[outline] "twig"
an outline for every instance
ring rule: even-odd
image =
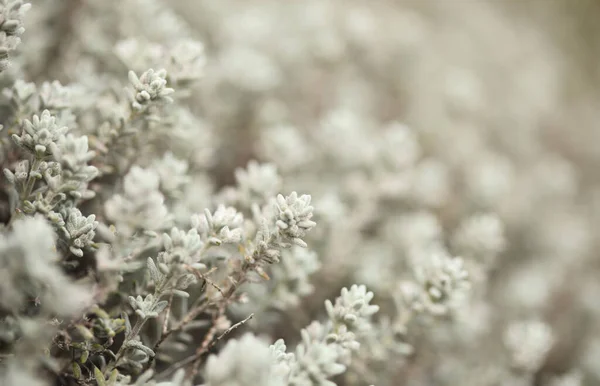
[[[209,303],[202,303],[207,299],[201,295],[194,302],[191,309],[179,323],[171,328],[164,331],[164,326],[161,336],[154,346],[153,351],[157,352],[162,343],[173,333],[182,329],[193,320],[208,307]],[[151,362],[153,359],[151,357]]]
[[[217,337],[217,339],[212,342],[208,349],[209,350],[220,340],[230,333],[244,324],[254,317],[254,313],[251,313],[250,315],[243,320],[233,325],[227,329],[227,330]]]
[[[206,276],[214,271],[214,269],[210,271],[205,274],[202,273],[198,270],[186,265],[185,268],[190,272],[197,276],[197,277],[210,285],[219,291],[219,292],[225,299],[225,292],[216,284],[207,278]]]
[[[167,307],[165,315],[165,317],[162,329],[162,334],[166,334],[168,330],[168,326],[169,322],[171,308],[174,294],[172,293],[171,292]]]
[[[161,337],[157,343],[156,343],[154,348],[154,352],[156,352],[158,348],[163,341],[169,336],[172,331],[169,332],[168,326],[169,322],[171,308],[174,294],[171,292],[166,310],[163,325],[161,331]],[[147,366],[148,368],[152,366],[155,356],[151,356],[149,360]]]
[[[177,370],[197,361],[199,368],[200,360],[203,355],[209,351],[222,339],[227,335],[247,322],[255,316],[251,314],[243,320],[235,324],[230,327],[215,339],[216,329],[214,325],[207,334],[201,346],[200,346],[195,354],[180,361],[175,363],[160,374],[160,377],[166,376],[171,374]],[[193,378],[199,369],[196,368],[190,373],[189,378]]]
[[[164,371],[161,375],[168,375],[173,372],[185,366],[190,363],[195,361],[198,357],[199,353],[203,348],[207,347],[209,343],[213,338],[216,333],[217,327],[215,322],[224,310],[223,306],[221,306],[213,317],[212,320],[212,325],[206,334],[200,346],[195,354],[176,363],[172,365]]]
[[[238,328],[253,318],[254,314],[253,313],[241,321],[231,326],[215,339],[213,339],[214,333],[210,337],[207,341],[206,338],[202,345],[197,351],[195,355],[196,359],[193,366],[188,379],[193,379],[196,375],[199,369],[201,362],[202,356],[209,351],[223,338],[234,330]],[[221,311],[217,317],[220,317]]]

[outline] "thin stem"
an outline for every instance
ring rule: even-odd
[[[38,170],[42,160],[36,157],[33,161],[30,169],[29,174],[20,198],[21,204],[26,200],[28,200],[35,185],[35,178],[30,174],[33,172]]]
[[[23,189],[19,195],[19,202],[7,225],[11,226],[16,219],[23,213],[22,208],[24,202],[29,199],[32,191],[35,185],[36,179],[32,176],[32,172],[38,170],[41,164],[42,160],[35,157],[31,164],[31,166],[29,170],[29,174],[26,181],[23,185]]]
[[[129,333],[125,338],[114,359],[107,367],[104,373],[109,375],[117,366],[124,353],[127,346],[127,343],[136,337],[145,323],[149,319],[146,317],[142,318],[139,318],[136,322]]]
[[[150,318],[146,316],[144,318],[140,317],[136,322],[129,333],[125,338],[114,359],[107,367],[105,374],[110,373],[113,369],[117,367],[119,361],[122,357],[126,349],[128,342],[134,339],[140,332],[147,320]],[[154,309],[157,304],[160,300],[165,284],[169,281],[166,278],[161,285],[155,289],[154,293],[153,302],[149,308],[150,310]]]
[[[165,316],[162,329],[162,334],[166,334],[168,330],[168,326],[169,322],[171,308],[174,295],[175,294],[171,293],[167,307]]]
[[[213,339],[214,334],[207,343],[202,345],[197,351],[195,355],[196,359],[194,365],[190,374],[189,379],[193,379],[198,372],[202,357],[205,354],[220,341],[220,340],[233,331],[243,325],[251,319],[252,319],[254,315],[253,313],[241,321],[231,326],[215,339]]]
[[[205,311],[209,304],[203,302],[207,299],[202,296],[199,296],[192,307],[192,310],[188,312],[184,318],[176,325],[170,329],[163,333],[152,350],[156,352],[164,341],[173,333],[178,331],[182,329],[204,311]]]

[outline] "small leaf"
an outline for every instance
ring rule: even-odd
[[[153,308],[151,312],[154,313],[158,314],[162,312],[167,306],[168,305],[168,301],[166,301],[162,300],[164,301],[159,301]]]
[[[80,357],[80,361],[82,364],[86,363],[89,357],[89,351],[85,350],[84,350],[81,355]]]
[[[106,319],[110,319],[110,316],[102,309],[96,305],[96,307],[95,305],[91,311],[91,312],[95,314],[101,318]]]
[[[79,324],[75,326],[77,327],[76,328],[86,341],[89,341],[94,340],[94,335],[91,330],[84,326]]]
[[[106,386],[114,386],[117,384],[117,380],[118,374],[119,374],[117,369],[114,369],[111,373],[108,380],[108,385]]]
[[[156,286],[158,286],[162,280],[162,276],[154,262],[152,258],[148,257],[147,261],[147,265],[148,271],[152,280]]]
[[[81,369],[79,365],[75,362],[73,362],[72,365],[73,376],[77,379],[81,379]]]
[[[126,343],[128,348],[134,348],[143,352],[149,356],[154,357],[155,355],[154,351],[148,347],[144,345],[141,341],[137,340],[131,340]]]
[[[95,379],[98,384],[98,386],[107,386],[106,383],[105,378],[101,370],[94,366],[94,375]]]
[[[189,298],[190,294],[186,292],[181,290],[175,289],[174,289],[170,292],[174,295],[176,295],[183,298]]]
[[[127,314],[125,313],[123,313],[122,318],[124,319],[125,323],[125,333],[128,334],[131,332],[132,328],[130,320]]]

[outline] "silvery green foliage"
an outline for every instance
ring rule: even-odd
[[[56,117],[52,116],[49,110],[44,110],[40,116],[34,115],[31,121],[25,119],[23,130],[20,135],[14,134],[12,137],[17,144],[27,150],[40,159],[51,155],[51,147],[57,143],[60,137],[66,134],[69,129],[65,126],[59,127],[56,122]]]
[[[59,227],[65,237],[68,241],[70,251],[78,257],[82,257],[84,250],[94,246],[93,240],[95,235],[95,230],[99,223],[96,219],[95,215],[84,216],[79,209],[71,207],[63,209],[60,213],[50,212],[48,217],[55,225]]]
[[[464,303],[471,287],[469,279],[469,274],[466,270],[462,258],[448,256],[446,252],[434,250],[423,256],[424,261],[415,263],[414,274],[416,285],[408,285],[405,295],[411,307],[419,312],[423,312],[438,316],[447,314]]]
[[[4,89],[3,94],[10,102],[11,106],[15,111],[15,122],[23,127],[24,120],[33,115],[37,115],[47,109],[55,119],[55,122],[58,127],[69,127],[69,132],[78,127],[77,120],[75,116],[82,104],[82,90],[77,88],[77,85],[71,85],[65,86],[57,81],[48,82],[48,81],[43,82],[39,87],[34,84],[18,79],[12,86]]]
[[[56,143],[50,144],[54,159],[61,165],[61,178],[67,183],[78,187],[69,193],[78,198],[89,199],[94,197],[95,192],[87,189],[88,183],[98,176],[99,172],[96,167],[88,164],[97,154],[93,151],[89,150],[88,141],[88,136],[82,136],[78,137],[69,133],[65,136],[61,136]]]
[[[145,169],[134,165],[124,178],[123,183],[123,193],[114,195],[105,204],[105,211],[108,219],[114,222],[118,232],[124,235],[125,237],[133,235],[136,231],[144,231],[142,230],[154,231],[162,229],[168,222],[168,210],[164,203],[164,197],[159,189],[160,185],[160,176],[152,169]]]
[[[55,245],[56,234],[50,225],[40,216],[15,221],[11,234],[0,236],[0,258],[2,262],[0,286],[0,291],[3,295],[0,304],[4,308],[10,310],[16,310],[26,305],[27,299],[32,296],[39,298],[39,307],[45,314],[72,315],[88,305],[90,294],[84,287],[73,283],[61,270]],[[70,299],[63,296],[67,293],[71,294]]]
[[[282,339],[276,340],[276,342],[269,346],[272,362],[272,370],[276,377],[281,377],[281,379],[286,380],[288,379],[291,370],[290,365],[291,361],[295,358],[293,353],[287,353],[287,347]]]
[[[207,382],[199,375],[190,381],[192,362],[175,372],[176,362],[209,342],[197,366],[200,375],[208,353],[218,355],[229,339],[227,316],[242,303],[257,316],[240,328],[290,336],[298,324],[307,322],[328,292],[354,282],[366,283],[383,306],[371,328],[358,336],[343,326],[336,332],[335,347],[326,339],[329,322],[314,322],[304,333],[317,376],[296,382],[329,384],[353,355],[351,364],[334,380],[341,385],[418,386],[486,385],[493,386],[598,384],[597,355],[591,350],[581,378],[574,376],[597,331],[599,286],[594,261],[598,208],[595,129],[598,94],[585,69],[595,66],[595,50],[581,45],[577,30],[560,26],[595,18],[587,2],[569,2],[569,13],[556,3],[526,4],[533,15],[543,7],[544,18],[521,18],[521,7],[492,1],[448,5],[419,2],[303,1],[301,5],[268,0],[235,1],[135,0],[72,1],[38,0],[26,16],[24,42],[13,55],[19,36],[1,31],[22,22],[23,2],[0,1],[0,71],[9,53],[13,71],[4,71],[0,155],[7,180],[9,222],[0,232],[9,239],[17,223],[39,212],[54,225],[59,273],[94,283],[94,301],[106,309],[66,316],[34,315],[40,309],[34,299],[1,321],[2,344],[20,342],[0,362],[0,384],[187,385]],[[541,367],[512,363],[521,351],[500,343],[507,322],[525,317],[549,321],[556,348]],[[285,231],[304,220],[282,220],[275,196],[296,189],[311,193],[319,226],[301,238]],[[13,134],[21,137],[26,121],[46,110],[68,131],[39,154],[9,140]],[[129,197],[124,193],[125,175],[137,166],[157,175],[158,183]],[[289,375],[295,357],[278,341],[270,371]],[[209,226],[205,207],[214,218],[221,205],[243,215],[240,223]],[[139,318],[127,302],[128,296],[148,302],[151,317]],[[193,309],[192,321],[155,348],[164,331],[177,327]],[[167,70],[147,83],[141,79],[148,68]],[[136,73],[138,88],[126,82],[128,69]],[[172,303],[155,316],[152,307],[163,301]],[[115,194],[128,198],[110,209]],[[78,220],[66,231],[70,210]],[[542,334],[520,332],[515,341]],[[160,87],[177,90],[161,97]],[[145,211],[154,206],[163,217]],[[129,315],[133,323],[120,331]],[[450,256],[463,256],[462,266]],[[298,238],[312,248],[302,250]],[[263,162],[249,166],[251,157]]]
[[[306,242],[302,239],[306,234],[306,232],[312,229],[317,224],[311,220],[314,208],[310,205],[311,199],[311,195],[303,195],[299,197],[296,192],[292,192],[289,196],[285,197],[281,194],[277,195],[276,206],[276,225],[281,236],[284,241],[288,241],[301,247],[307,247]]]
[[[245,169],[239,168],[235,170],[237,200],[242,204],[250,207],[253,202],[264,202],[277,194],[281,186],[281,178],[278,173],[276,166],[272,164],[260,164],[255,161],[250,161]]]
[[[185,86],[200,79],[203,75],[206,62],[203,43],[190,39],[178,40],[171,46],[163,45],[132,38],[119,41],[115,46],[115,50],[120,59],[130,68],[138,70],[143,70],[148,64],[164,68],[167,72],[170,83],[179,86]]]
[[[346,325],[349,330],[359,332],[369,329],[371,325],[370,318],[379,310],[379,306],[369,304],[375,294],[367,290],[365,286],[360,286],[354,285],[349,289],[343,287],[340,297],[336,298],[335,304],[328,300],[324,303],[330,320],[336,325]]]
[[[175,91],[172,88],[166,87],[167,81],[167,73],[164,69],[157,71],[150,69],[146,71],[139,77],[132,71],[129,72],[129,80],[134,89],[134,93],[132,95],[132,107],[138,111],[143,111],[147,109],[150,104],[165,104],[170,103],[174,100],[169,96]]]
[[[198,232],[209,244],[217,246],[224,244],[236,243],[241,241],[243,232],[242,227],[244,218],[242,214],[232,207],[227,207],[223,205],[219,205],[213,214],[207,208],[202,215],[193,215],[191,221],[192,225]]]
[[[307,386],[315,384],[327,386],[334,386],[335,384],[327,379],[342,374],[346,369],[345,365],[340,362],[338,347],[325,342],[327,332],[324,326],[316,322],[301,331],[302,340],[296,349],[294,358],[290,362],[291,372],[289,384],[295,386]]]
[[[281,345],[276,348],[271,348],[265,342],[250,334],[246,334],[239,339],[229,341],[219,354],[210,356],[207,361],[205,370],[206,386],[251,386],[255,385],[276,386],[287,385],[284,375],[278,366],[278,362],[286,361],[280,357],[284,354],[280,351]]]
[[[0,384],[19,384],[46,385],[48,380],[40,377],[38,371],[42,364],[51,365],[55,362],[43,352],[51,346],[53,337],[61,323],[58,318],[69,319],[75,317],[92,304],[93,296],[91,288],[73,282],[61,269],[55,244],[56,235],[53,229],[41,215],[16,220],[12,225],[12,231],[0,236],[0,291],[2,295],[0,306],[5,314],[0,323],[3,330],[2,342],[12,348],[12,355],[4,360],[0,369]]]
[[[379,310],[378,306],[369,304],[374,295],[363,286],[353,285],[350,289],[344,288],[334,304],[328,301],[325,303],[330,318],[323,324],[316,321],[301,331],[302,340],[293,353],[287,353],[284,341],[280,339],[269,347],[253,336],[247,334],[239,340],[230,341],[218,356],[211,356],[207,362],[206,371],[207,386],[232,385],[280,385],[309,386],[314,384],[328,386],[336,385],[328,379],[343,373],[350,362],[351,354],[360,348],[359,338],[371,328],[371,317]]]
[[[297,246],[293,246],[289,249],[285,249],[280,252],[279,262],[271,265],[264,270],[271,279],[262,285],[249,285],[243,288],[248,298],[247,302],[238,305],[233,309],[240,315],[246,315],[251,312],[256,312],[255,321],[263,322],[262,313],[257,312],[273,309],[284,312],[300,305],[303,299],[307,298],[316,289],[312,281],[315,275],[321,267],[321,263],[315,251]]]
[[[535,320],[524,320],[511,323],[506,329],[503,337],[505,346],[509,352],[511,364],[517,370],[532,374],[540,368],[548,353],[552,347],[555,341],[554,335],[552,329],[546,323]]]
[[[269,290],[269,301],[275,308],[284,309],[298,305],[302,298],[313,292],[314,286],[311,281],[311,275],[315,274],[321,266],[317,255],[314,251],[296,246],[293,246],[291,249],[282,251],[280,263],[272,266],[269,275],[273,281],[273,288]]]
[[[4,71],[9,65],[9,54],[14,51],[21,41],[20,37],[23,33],[25,31],[23,19],[25,14],[31,7],[31,3],[25,3],[20,0],[2,0],[0,3],[0,72]]]
[[[201,249],[204,245],[197,231],[194,227],[187,232],[172,227],[170,234],[164,233],[163,236],[163,242],[165,250],[165,254],[170,257],[164,259],[176,263],[182,263],[192,265],[198,256]]]
[[[26,188],[26,184],[28,180],[30,169],[30,164],[28,160],[21,160],[16,164],[14,173],[8,169],[3,170],[5,176],[7,180],[10,184],[15,186],[19,189],[23,190]]]
[[[173,153],[167,152],[163,157],[155,161],[152,165],[152,169],[159,175],[160,181],[160,189],[166,197],[177,198],[182,195],[182,190],[190,183],[191,179],[190,175],[188,173],[189,166],[186,161],[176,158]]]
[[[136,298],[129,296],[129,302],[137,315],[138,314],[142,319],[152,318],[156,318],[166,307],[168,303],[167,301],[156,301],[155,297],[152,294],[148,294],[145,298],[138,296]]]
[[[165,233],[161,236],[165,250],[159,253],[155,263],[153,259],[149,257],[147,261],[147,266],[149,275],[155,288],[160,288],[161,292],[165,293],[169,291],[180,296],[189,297],[188,293],[184,291],[187,287],[196,282],[196,277],[188,269],[204,270],[206,266],[202,261],[201,255],[203,248],[207,244],[203,241],[195,228],[193,228],[186,232],[173,227],[169,234]]]
[[[305,386],[316,384],[323,385],[335,385],[329,378],[344,372],[350,363],[352,352],[359,349],[361,336],[372,328],[371,317],[379,310],[378,306],[370,304],[374,294],[367,290],[365,286],[354,285],[349,289],[343,288],[340,296],[332,303],[327,300],[325,304],[329,318],[325,325],[315,321],[301,332],[302,341],[297,347],[293,356],[288,359],[291,370],[288,385]],[[279,342],[275,344],[283,344]]]
[[[24,120],[21,136],[13,134],[13,140],[21,147],[32,154],[31,160],[25,159],[17,164],[14,173],[6,168],[4,172],[8,180],[15,188],[19,195],[19,209],[29,213],[39,212],[46,214],[51,221],[61,228],[66,220],[66,213],[57,214],[80,200],[93,198],[95,193],[88,189],[88,183],[98,175],[97,168],[88,164],[96,154],[88,149],[88,136],[79,137],[70,133],[66,134],[69,130],[66,126],[60,127],[56,122],[56,117],[45,109],[40,116],[34,115],[32,121]],[[80,231],[70,228],[66,234],[76,232],[77,236],[66,236],[71,240],[74,253],[81,254],[81,248],[90,243],[93,236],[88,230]],[[43,86],[40,96],[45,105],[57,105],[59,102],[53,102]],[[80,237],[84,234],[91,238],[85,241]]]
[[[21,79],[16,79],[12,87],[3,89],[3,95],[7,97],[11,102],[14,106],[21,110],[30,100],[36,93],[37,89],[34,83],[27,82]]]
[[[72,105],[72,89],[64,86],[59,81],[55,81],[51,82],[43,82],[38,93],[39,97],[39,105],[38,109],[48,109],[54,111],[64,110]]]

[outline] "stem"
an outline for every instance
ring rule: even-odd
[[[247,322],[255,316],[252,312],[249,316],[237,323],[231,326],[215,339],[214,338],[214,334],[210,335],[210,339],[206,340],[202,345],[197,351],[194,357],[196,358],[192,370],[188,379],[193,379],[197,373],[199,369],[201,363],[201,359],[203,355],[207,353],[213,347],[223,338],[234,330],[245,324]],[[225,310],[224,308],[217,314],[217,318],[221,316]],[[214,332],[216,333],[216,328]]]
[[[135,338],[139,333],[145,322],[149,319],[146,317],[138,319],[130,332],[125,338],[121,346],[118,351],[114,360],[108,365],[106,370],[105,370],[104,374],[110,374],[117,366],[119,361],[122,357],[125,351],[128,342]]]
[[[209,303],[203,303],[206,299],[201,296],[194,302],[197,303],[192,306],[192,310],[188,312],[182,320],[175,326],[163,333],[155,345],[152,351],[156,352],[164,341],[173,333],[178,331],[184,328],[188,324],[192,321],[208,307]],[[153,361],[152,357],[149,362],[149,365],[151,365]]]
[[[149,317],[146,316],[142,318],[140,317],[136,322],[129,333],[125,338],[123,342],[116,355],[116,357],[107,367],[104,373],[108,374],[117,367],[119,361],[122,357],[126,349],[128,342],[134,339],[140,332]],[[155,289],[153,301],[149,309],[153,309],[160,300],[165,284],[170,280],[165,279],[161,285]]]
[[[171,308],[174,294],[172,293],[171,293],[166,311],[165,317],[162,329],[162,334],[166,334],[168,330],[168,326],[169,322]]]
[[[231,327],[217,338],[215,341],[213,336],[216,335],[216,326],[214,323],[207,334],[201,345],[195,354],[174,364],[161,373],[160,377],[165,376],[191,363],[195,363],[189,376],[192,379],[197,372],[200,364],[200,360],[205,353],[213,347],[215,343],[234,329],[237,328],[251,319],[255,315],[251,314],[249,317]],[[223,314],[227,303],[236,290],[245,280],[245,273],[251,268],[252,264],[244,264],[243,268],[237,272],[236,279],[224,294],[221,300],[223,302],[217,313],[217,317]],[[165,339],[173,332],[182,328],[193,320],[197,316],[211,305],[216,304],[207,302],[203,306],[193,309],[186,316],[179,324],[162,336],[153,349],[155,352]]]
[[[35,178],[30,174],[34,171],[38,170],[41,163],[41,159],[39,159],[36,157],[33,161],[31,166],[27,180],[24,186],[24,188],[20,198],[21,204],[26,200],[28,200],[35,185]]]
[[[23,186],[23,190],[19,193],[19,202],[7,225],[11,226],[16,219],[23,213],[22,208],[24,201],[28,200],[34,187],[36,182],[34,177],[32,177],[31,173],[38,170],[41,164],[42,160],[36,157],[32,162],[27,179]]]

